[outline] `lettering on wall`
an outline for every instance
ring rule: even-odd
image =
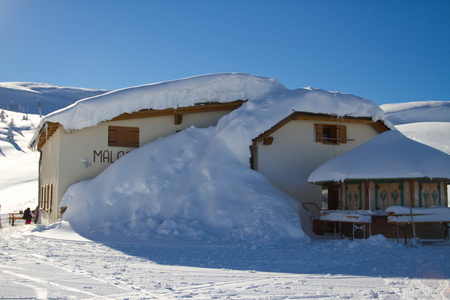
[[[114,162],[124,155],[130,152],[131,151],[121,151],[103,150],[93,150],[93,162],[96,163],[112,163]]]

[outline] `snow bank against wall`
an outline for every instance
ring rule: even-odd
[[[283,242],[296,242],[307,239],[300,227],[295,201],[272,187],[262,175],[233,161],[222,141],[215,138],[214,128],[204,129],[191,128],[177,134],[146,145],[121,158],[93,180],[80,182],[70,187],[63,199],[62,206],[69,206],[62,219],[68,220],[75,231],[89,238],[103,240],[142,240],[147,241],[164,240],[216,242],[236,242],[271,245]]]

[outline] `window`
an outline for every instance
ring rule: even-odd
[[[40,209],[43,211],[47,212],[51,212],[52,203],[53,193],[53,186],[52,184],[48,184],[46,185],[42,185],[40,191]]]
[[[108,146],[132,147],[139,147],[139,127],[130,127],[112,126],[108,126]]]
[[[320,142],[328,144],[332,144],[347,143],[347,133],[345,125],[323,124],[315,124],[315,132],[316,142]]]

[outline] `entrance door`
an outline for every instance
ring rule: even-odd
[[[337,185],[333,185],[328,187],[328,209],[331,210],[338,210],[339,208],[339,186]]]

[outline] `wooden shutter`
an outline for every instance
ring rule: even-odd
[[[134,147],[139,147],[139,127],[128,127],[112,126],[108,126],[108,146]]]
[[[108,131],[108,146],[119,146],[119,128],[114,126],[109,126]]]
[[[346,126],[344,125],[340,125],[339,128],[339,143],[347,143],[347,133]]]
[[[315,132],[316,142],[323,142],[323,124],[315,124]]]

